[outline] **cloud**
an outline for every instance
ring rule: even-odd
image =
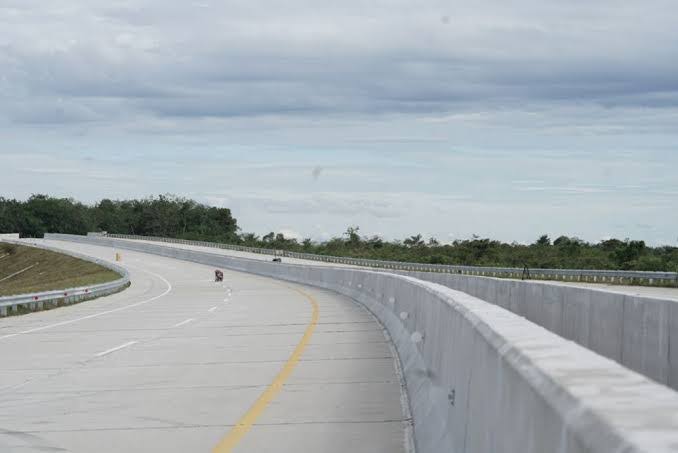
[[[666,1],[628,2],[623,6],[610,0],[599,2],[595,6],[573,3],[519,1],[509,10],[500,1],[486,0],[472,7],[431,2],[414,8],[408,2],[396,1],[386,10],[381,6],[360,4],[361,16],[351,13],[358,5],[351,2],[319,8],[303,0],[295,0],[292,7],[271,4],[245,7],[236,3],[198,4],[141,0],[113,7],[99,2],[14,3],[0,10],[3,37],[0,47],[6,93],[19,92],[51,101],[74,99],[101,121],[118,118],[102,102],[116,100],[120,110],[155,117],[200,118],[273,115],[421,114],[428,113],[483,112],[494,108],[523,110],[526,105],[597,105],[605,107],[678,108],[678,63],[674,57],[678,46],[673,24],[678,18],[674,8],[662,8]],[[9,112],[12,122],[31,121],[25,115]],[[61,110],[45,112],[63,122]],[[40,29],[40,37],[26,31]]]
[[[580,194],[584,195],[589,194],[593,194],[608,193],[613,189],[609,189],[598,187],[579,187],[575,186],[565,187],[541,186],[529,186],[520,188],[517,190],[528,192],[552,192],[568,194]]]
[[[530,241],[546,229],[581,229],[593,239],[605,234],[650,231],[658,241],[674,235],[675,216],[658,214],[676,203],[678,139],[678,11],[671,0],[572,2],[538,0],[461,2],[436,0],[416,4],[403,0],[385,3],[349,1],[321,4],[307,0],[284,2],[195,2],[130,0],[113,4],[99,0],[4,0],[0,6],[0,155],[5,195],[24,196],[38,190],[85,199],[173,192],[232,206],[248,229],[277,232],[282,226],[315,237],[334,235],[352,221],[390,237],[426,230],[443,237],[451,230],[463,237],[475,232]],[[630,218],[651,217],[641,223],[658,226],[655,230],[641,229]],[[78,171],[78,179],[64,172]]]
[[[77,174],[78,170],[74,169],[62,168],[27,168],[24,170],[30,173],[50,175],[73,174]]]

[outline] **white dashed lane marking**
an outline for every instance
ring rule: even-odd
[[[135,344],[139,342],[135,341],[131,341],[121,345],[107,350],[96,354],[96,357],[100,357],[117,351]]]
[[[188,318],[190,319],[185,320],[174,325],[173,327],[179,327],[187,324],[196,320],[193,318]]]

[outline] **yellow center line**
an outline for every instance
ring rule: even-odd
[[[312,318],[301,339],[283,367],[273,381],[259,397],[244,415],[212,451],[214,453],[231,453],[233,449],[247,432],[250,430],[256,421],[271,402],[277,395],[281,391],[284,384],[291,374],[296,366],[309,342],[318,322],[319,312],[317,301],[310,295],[299,289],[289,287],[304,296],[310,303],[312,307]]]

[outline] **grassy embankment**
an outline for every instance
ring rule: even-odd
[[[112,281],[121,277],[117,273],[94,263],[66,255],[38,248],[4,243],[0,243],[0,296],[12,295],[70,288],[92,285]]]

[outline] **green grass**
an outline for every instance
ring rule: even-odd
[[[0,243],[0,296],[12,295],[70,288],[93,285],[111,281],[121,278],[119,274],[97,264],[66,255],[38,248],[4,243]],[[31,268],[4,280],[2,279],[29,267]]]

